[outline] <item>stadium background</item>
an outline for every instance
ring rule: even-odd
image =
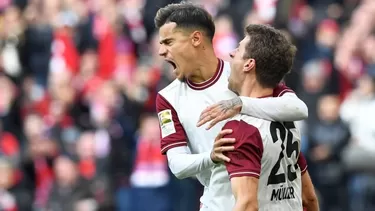
[[[173,79],[170,69],[157,55],[158,44],[153,25],[153,19],[157,9],[172,1],[164,0],[0,0],[0,126],[0,210],[6,211],[49,210],[57,211],[81,210],[168,211],[187,211],[198,210],[201,187],[194,179],[177,180],[169,173],[165,158],[159,154],[159,140],[158,121],[155,115],[155,94]],[[375,210],[375,185],[371,159],[375,152],[375,132],[373,120],[375,116],[374,86],[375,70],[375,0],[199,0],[216,19],[216,31],[214,46],[218,56],[226,60],[231,49],[235,48],[242,35],[243,25],[250,23],[269,23],[282,30],[299,48],[293,71],[285,81],[309,107],[309,120],[300,123],[304,125],[302,149],[309,161],[309,169],[322,202],[322,210]],[[345,168],[364,164],[361,170]]]

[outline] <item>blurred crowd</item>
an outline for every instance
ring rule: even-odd
[[[156,0],[0,0],[0,211],[91,211],[95,210],[148,211],[185,211],[198,210],[201,187],[195,179],[177,180],[169,172],[165,157],[160,154],[158,120],[155,114],[155,94],[174,79],[171,69],[158,55],[158,38],[152,21],[157,10],[166,4],[180,1]],[[253,23],[271,24],[280,29],[297,45],[298,51],[294,69],[286,79],[287,83],[309,107],[309,119],[300,123],[304,126],[302,148],[308,160],[309,170],[317,189],[323,211],[349,211],[375,210],[375,80],[375,1],[371,0],[199,0],[201,4],[215,17],[216,33],[213,44],[218,57],[227,60],[229,52],[236,47],[246,24]]]

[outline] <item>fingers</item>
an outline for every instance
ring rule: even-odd
[[[210,106],[203,110],[200,115],[198,125],[199,123],[200,122],[208,117],[211,111],[214,109],[215,105],[211,106]]]
[[[222,154],[218,155],[217,154],[217,158],[223,162],[230,162],[230,158]]]
[[[225,152],[232,151],[236,148],[233,146],[223,146],[221,147],[220,147],[216,149],[218,153],[219,152]]]
[[[219,162],[230,162],[230,161],[229,157],[225,156],[223,153],[235,150],[235,148],[233,145],[234,142],[235,144],[235,138],[220,138],[215,141],[212,153],[216,156],[215,160]],[[223,135],[232,133],[232,130],[230,129],[221,130],[218,136],[219,137],[223,136]]]
[[[201,113],[200,117],[203,118],[207,115],[207,113],[214,109],[217,105],[215,104],[210,106],[209,106],[201,112]]]
[[[211,106],[210,106],[203,110],[200,116],[199,120],[197,124],[197,127],[199,127],[215,118],[217,116],[217,112],[215,111],[218,105],[216,104]]]
[[[197,124],[197,127],[199,127],[212,120],[214,117],[210,115],[208,115],[204,117],[199,120]]]
[[[208,130],[212,128],[214,126],[219,122],[220,122],[228,118],[224,115],[221,115],[212,120],[206,128],[206,130]]]
[[[231,144],[235,143],[235,139],[233,138],[222,138],[220,139],[214,143],[215,148],[216,148],[220,147],[224,145]]]
[[[216,141],[220,139],[226,135],[228,135],[232,133],[234,131],[231,129],[223,129],[225,130],[221,130],[217,136],[216,139]]]

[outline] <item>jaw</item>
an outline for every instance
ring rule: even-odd
[[[166,58],[166,62],[168,62],[173,68],[173,70],[177,69],[177,65],[176,65],[175,61],[167,59]]]
[[[185,81],[185,77],[181,71],[180,66],[179,68],[175,61],[170,59],[166,59],[166,62],[170,64],[171,65],[173,70],[172,71],[176,78],[181,81]]]

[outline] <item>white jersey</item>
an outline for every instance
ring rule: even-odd
[[[216,74],[211,79],[204,83],[196,84],[188,81],[182,82],[176,79],[168,86],[159,92],[157,103],[157,109],[160,122],[162,138],[161,145],[161,152],[164,153],[171,148],[181,146],[188,146],[192,154],[207,152],[212,148],[215,138],[225,123],[221,122],[208,131],[203,127],[196,127],[201,112],[207,107],[222,100],[230,99],[237,96],[228,89],[228,78],[230,70],[229,63],[220,60]],[[212,171],[208,169],[198,174],[197,178],[205,188],[205,193],[207,190]],[[209,194],[204,193],[201,199],[201,203],[207,205],[207,195]]]
[[[231,152],[226,155],[232,160],[224,165],[218,165],[212,169],[212,176],[210,182],[210,188],[213,200],[209,202],[213,210],[232,210],[235,204],[235,200],[231,189],[231,185],[228,181],[232,177],[249,176],[259,178],[258,189],[258,206],[260,211],[302,211],[302,196],[301,173],[305,171],[307,167],[306,162],[300,151],[300,134],[293,122],[282,123],[269,121],[244,115],[239,115],[225,124],[224,129],[232,129],[233,133],[227,137],[236,137],[235,151]]]
[[[156,104],[161,130],[162,139],[161,142],[161,151],[164,155],[170,149],[175,147],[188,146],[192,154],[209,152],[212,148],[215,138],[226,122],[220,122],[211,129],[207,131],[204,127],[196,127],[200,114],[205,108],[222,100],[230,99],[237,96],[233,92],[228,89],[228,79],[230,72],[230,64],[219,59],[219,64],[216,73],[212,78],[205,82],[198,84],[189,81],[183,82],[175,80],[169,85],[158,93]],[[209,203],[211,197],[209,187],[211,175],[211,168],[199,173],[197,177],[201,184],[205,186],[204,194],[201,199],[204,208],[200,210],[210,210],[221,211],[216,209],[211,209]],[[274,92],[274,96],[278,96],[291,91],[285,85],[280,85]],[[220,210],[226,211],[224,208]]]

